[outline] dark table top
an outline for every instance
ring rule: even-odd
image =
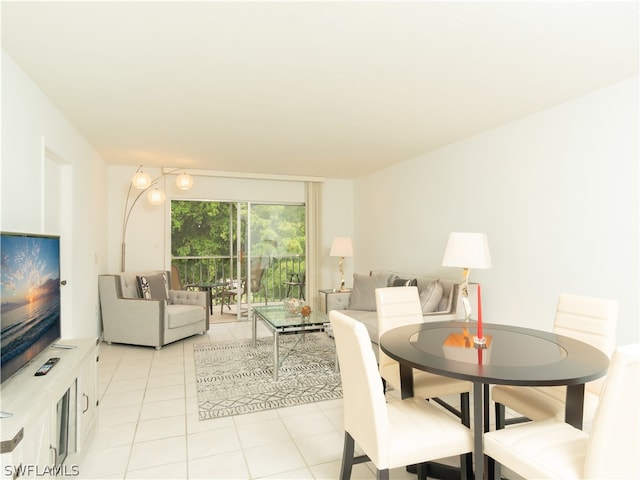
[[[607,373],[609,358],[596,348],[572,338],[538,330],[495,324],[484,324],[484,334],[487,339],[488,347],[480,353],[473,345],[473,336],[476,332],[476,322],[443,321],[409,325],[393,329],[383,334],[380,340],[380,348],[392,358],[411,367],[450,377],[482,383],[530,386],[555,385],[577,385],[596,379]],[[463,332],[466,327],[470,335],[469,342],[465,342]]]

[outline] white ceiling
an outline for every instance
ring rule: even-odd
[[[2,2],[2,46],[109,163],[349,178],[360,176],[638,74],[638,1],[560,1],[266,2],[149,2]]]

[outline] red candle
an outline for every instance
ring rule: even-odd
[[[478,306],[478,338],[483,338],[482,321],[482,309],[481,290],[481,286],[479,283],[477,288]]]

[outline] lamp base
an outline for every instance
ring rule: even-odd
[[[488,346],[486,337],[480,337],[474,336],[473,338],[474,346],[475,348],[480,349],[486,349]]]

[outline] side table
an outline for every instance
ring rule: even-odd
[[[330,296],[338,296],[345,297],[344,302],[350,293],[352,289],[347,289],[340,291],[333,289],[320,289],[318,298],[319,308],[322,313],[327,314],[329,313],[328,305],[330,304]],[[332,304],[336,302],[331,301]],[[331,299],[334,300],[335,298]]]

